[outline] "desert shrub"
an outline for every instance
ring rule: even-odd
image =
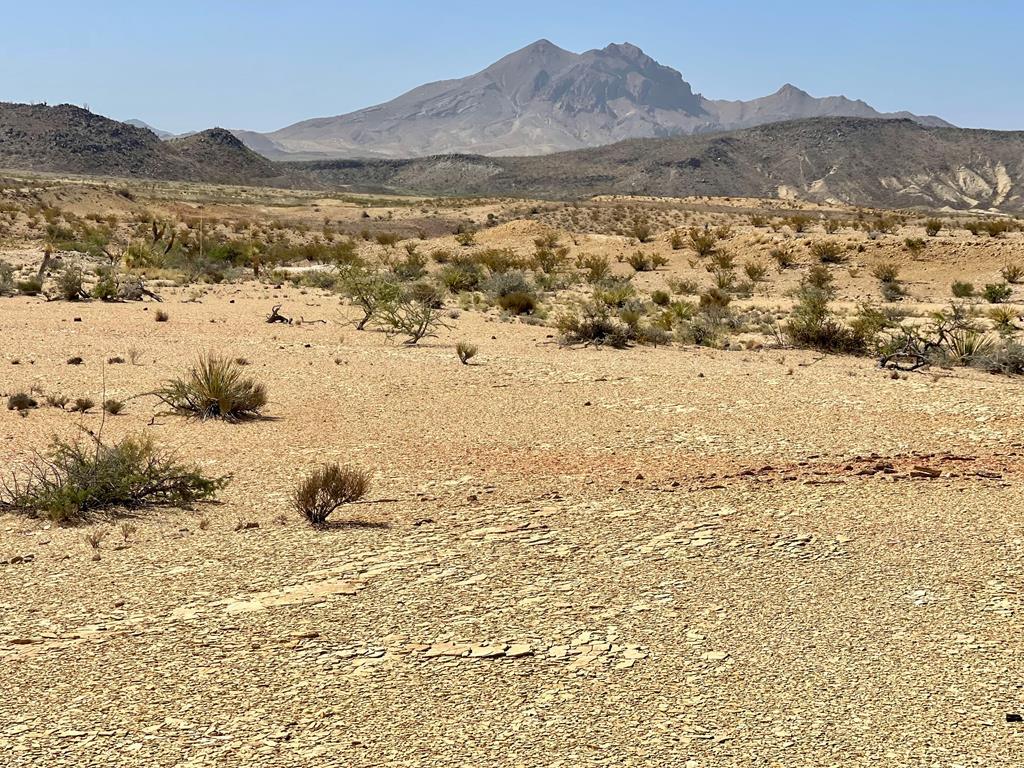
[[[705,267],[707,271],[712,272],[716,270],[730,270],[734,269],[736,263],[734,255],[727,251],[716,251],[711,257],[708,264]]]
[[[786,219],[786,222],[790,227],[794,233],[803,233],[811,223],[811,219],[807,216],[796,214]]]
[[[293,496],[294,508],[313,525],[324,525],[331,514],[343,505],[354,502],[363,497],[370,487],[371,476],[369,472],[332,463],[317,470],[302,481]]]
[[[768,220],[766,216],[759,214],[752,214],[750,217],[750,222],[752,226],[759,228],[765,228],[768,224]]]
[[[896,283],[899,279],[899,266],[892,262],[883,262],[875,265],[872,269],[872,275],[882,283]]]
[[[829,295],[823,290],[810,285],[803,285],[796,295],[797,301],[790,315],[785,331],[790,342],[795,346],[836,353],[863,354],[867,349],[867,340],[860,336],[851,328],[843,324],[834,317],[828,307]]]
[[[992,337],[972,328],[958,328],[949,332],[946,337],[943,352],[948,362],[955,365],[972,365],[974,361],[982,359],[990,354],[996,345],[996,340]]]
[[[926,242],[921,238],[911,238],[909,237],[904,239],[904,244],[908,251],[915,256],[919,255],[926,247]]]
[[[642,272],[651,271],[653,268],[649,257],[641,251],[636,251],[625,259],[635,271]]]
[[[760,282],[766,279],[767,273],[767,266],[761,262],[753,261],[747,261],[744,265],[744,271],[748,278],[754,283]]]
[[[413,281],[421,278],[427,273],[427,257],[414,251],[407,253],[406,257],[394,264],[392,271],[400,281]]]
[[[932,218],[925,221],[924,225],[927,236],[933,237],[937,235],[943,227],[943,222],[940,220]]]
[[[549,275],[556,274],[564,269],[569,252],[568,247],[561,246],[557,232],[547,232],[534,239],[535,251],[532,261],[533,268]]]
[[[124,401],[112,398],[111,398],[104,401],[102,407],[105,412],[111,415],[118,415],[123,412],[125,405]]]
[[[906,290],[900,282],[896,281],[887,281],[880,284],[880,292],[884,301],[889,302],[901,301],[906,295]]]
[[[456,353],[461,363],[468,366],[470,360],[475,357],[478,351],[476,346],[470,343],[463,341],[459,341],[456,345]]]
[[[116,272],[111,269],[103,269],[98,274],[98,279],[90,292],[91,297],[106,302],[111,302],[116,301],[119,297],[119,285]]]
[[[485,291],[491,295],[502,309],[518,314],[527,314],[532,313],[536,306],[536,296],[533,288],[529,281],[523,273],[516,271],[494,274],[486,282],[484,286]]]
[[[483,276],[482,268],[476,263],[471,261],[459,260],[444,265],[440,271],[438,279],[446,288],[454,293],[476,289]]]
[[[770,257],[775,261],[780,272],[785,269],[792,268],[796,263],[795,258],[790,251],[780,248],[771,250]]]
[[[1000,272],[1005,282],[1012,284],[1018,284],[1024,281],[1024,268],[1019,264],[1013,263],[1009,263],[1003,266]]]
[[[451,327],[445,322],[442,312],[442,308],[435,294],[428,295],[411,290],[400,291],[394,298],[381,304],[374,320],[388,336],[401,335],[406,337],[404,344],[414,345],[424,338],[436,336],[439,329]]]
[[[460,246],[467,247],[471,246],[475,244],[475,233],[469,230],[458,232],[455,236],[455,240]]]
[[[164,310],[157,310],[155,313],[154,318],[156,322],[167,322],[169,319],[169,314]]]
[[[614,278],[609,278],[596,287],[594,293],[594,298],[612,308],[621,308],[635,295],[636,291],[631,281],[627,278],[618,279]]]
[[[981,229],[989,234],[993,238],[999,237],[1003,234],[1011,230],[1011,223],[1002,219],[984,221],[981,225]]]
[[[687,235],[690,247],[697,253],[697,255],[702,257],[711,255],[715,250],[718,239],[717,235],[707,227],[701,228],[695,227],[691,227],[688,231]]]
[[[341,291],[357,306],[363,311],[363,316],[356,324],[357,330],[363,330],[379,313],[384,306],[396,300],[401,289],[392,277],[382,273],[358,267],[344,269],[340,274]]]
[[[88,442],[72,442],[56,439],[47,453],[36,458],[29,467],[26,479],[10,479],[0,490],[0,508],[42,516],[60,522],[73,522],[87,519],[96,514],[158,506],[186,507],[198,501],[211,499],[226,482],[225,478],[215,479],[206,477],[196,468],[179,462],[173,454],[158,450],[149,438],[128,436],[113,444],[106,444],[95,438]]]
[[[266,389],[264,385],[244,375],[240,367],[230,359],[207,355],[200,358],[181,376],[166,382],[153,393],[174,412],[179,414],[202,419],[217,418],[233,422],[258,416],[267,403]]]
[[[633,220],[628,233],[640,243],[647,243],[652,239],[653,231],[649,223],[641,217],[638,217]]]
[[[28,278],[16,281],[15,286],[17,293],[28,296],[38,296],[42,291],[42,282],[40,278],[34,276]]]
[[[37,408],[38,404],[36,400],[28,394],[24,392],[19,392],[9,396],[7,402],[7,409],[15,411],[28,411],[26,410]]]
[[[670,295],[665,290],[656,290],[651,293],[651,301],[657,306],[662,307],[666,306],[670,303],[671,299]]]
[[[59,408],[63,411],[70,401],[67,396],[57,393],[53,393],[45,395],[45,402],[47,406]]]
[[[610,265],[607,257],[600,255],[591,255],[582,257],[577,260],[577,265],[585,274],[586,281],[592,284],[598,283],[607,278],[610,273]]]
[[[498,306],[502,309],[517,315],[528,314],[532,314],[536,307],[536,297],[531,293],[520,291],[510,293],[497,297]]]
[[[980,222],[974,221],[969,221],[964,224],[964,229],[971,233],[972,235],[977,236],[981,230],[981,226]]]
[[[380,232],[374,235],[374,240],[380,245],[387,247],[392,247],[398,243],[402,239],[399,234],[390,232]]]
[[[14,268],[7,262],[0,259],[0,296],[4,296],[12,294],[15,290],[14,279]]]
[[[813,288],[823,291],[830,300],[836,296],[836,290],[834,286],[834,277],[827,267],[821,264],[810,267],[807,273],[801,281],[802,285],[807,285]]]
[[[975,355],[971,360],[970,364],[974,367],[993,373],[999,373],[1007,375],[1019,375],[1024,374],[1024,345],[1012,340],[1008,340],[998,344],[994,344],[983,352]]]
[[[1003,305],[999,305],[991,308],[986,314],[1000,332],[1008,332],[1014,329],[1013,322],[1021,315],[1018,309]]]
[[[975,288],[972,283],[963,281],[954,281],[951,286],[951,292],[954,297],[959,298],[969,298],[975,295]]]
[[[837,219],[827,218],[823,223],[823,227],[826,233],[833,234],[840,230],[842,223]]]
[[[734,289],[736,282],[736,275],[731,269],[721,268],[716,268],[713,272],[716,287],[726,291],[730,291]]]
[[[563,344],[583,344],[601,346],[605,345],[617,348],[626,347],[632,339],[632,333],[628,325],[613,316],[609,307],[605,302],[595,300],[582,303],[577,309],[568,311],[559,317],[557,325]]]
[[[990,284],[986,284],[983,291],[984,300],[990,303],[1001,303],[1009,299],[1012,294],[1012,288],[1005,283],[994,283]]]
[[[842,246],[838,242],[826,240],[822,240],[814,243],[811,247],[811,253],[815,257],[823,264],[840,264],[846,261]]]
[[[668,278],[667,282],[670,289],[674,294],[681,295],[697,295],[700,291],[700,286],[694,281],[689,279],[673,278]]]
[[[681,250],[684,245],[684,240],[682,235],[677,231],[673,231],[669,237],[669,242],[670,246],[673,251]]]
[[[488,248],[474,255],[475,261],[486,268],[491,274],[501,274],[513,270],[521,269],[524,261],[510,249],[504,249]]]
[[[72,401],[70,409],[73,412],[82,413],[86,413],[95,407],[95,401],[87,397],[80,397]]]

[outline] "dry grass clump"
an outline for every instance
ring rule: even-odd
[[[36,457],[29,466],[25,478],[8,480],[0,488],[0,509],[42,516],[60,522],[74,522],[84,520],[98,513],[158,506],[185,507],[197,501],[211,499],[225,483],[227,478],[212,479],[205,476],[197,469],[179,462],[174,455],[157,449],[149,438],[128,436],[113,444],[106,444],[95,438],[86,442],[55,439],[48,453]]]
[[[233,422],[257,417],[268,402],[265,386],[251,378],[244,376],[240,366],[230,359],[209,355],[201,358],[187,370],[184,376],[169,381],[153,393],[176,413],[203,419],[218,418]]]
[[[20,411],[25,411],[38,407],[37,401],[27,393],[23,392],[19,392],[8,397],[7,406],[7,410]]]
[[[459,341],[456,345],[456,352],[461,364],[468,365],[470,360],[475,357],[478,351],[476,345],[463,341]]]
[[[371,477],[369,472],[357,468],[345,467],[332,463],[317,470],[301,482],[293,497],[295,509],[314,525],[324,525],[331,513],[344,504],[351,503],[363,497],[370,486]]]

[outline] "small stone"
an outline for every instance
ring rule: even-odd
[[[530,645],[522,643],[509,645],[505,652],[505,656],[509,658],[519,658],[527,656],[532,656],[534,652]]]
[[[727,659],[729,657],[729,653],[722,651],[710,651],[703,653],[701,659],[708,661],[719,661]]]

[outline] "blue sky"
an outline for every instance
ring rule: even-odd
[[[628,40],[682,73],[695,90],[713,98],[745,99],[765,95],[789,81],[817,96],[840,94],[863,99],[882,111],[903,109],[941,116],[963,126],[1024,130],[1024,88],[1019,67],[1024,3],[1008,0],[953,2],[949,0],[717,2],[538,2],[526,0],[427,3],[407,0],[345,2],[243,0],[99,2],[1,0],[4,22],[0,30],[0,101],[76,103],[119,119],[138,117],[158,127],[177,132],[214,126],[269,131],[305,118],[338,114],[385,101],[421,83],[471,74],[505,54],[543,37],[574,52]]]

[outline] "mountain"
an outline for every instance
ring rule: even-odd
[[[654,60],[633,44],[616,44],[579,54],[563,50],[545,39],[506,56],[475,75],[423,85],[387,103],[344,115],[303,121],[267,134],[235,131],[246,145],[270,158],[411,157],[464,152],[494,156],[532,155],[605,145],[631,138],[660,137],[727,130],[806,117],[844,116],[878,118],[909,118],[929,126],[949,126],[937,117],[916,117],[907,113],[882,114],[863,102],[840,97],[816,98],[788,84],[772,95],[750,101],[715,101],[695,93],[679,72]]]
[[[0,168],[18,170],[212,182],[217,183],[280,185],[294,182],[291,172],[250,150],[230,132],[217,128],[164,142],[148,129],[109,119],[72,105],[53,106],[0,103]]]
[[[137,119],[131,119],[123,121],[125,124],[140,128],[146,129],[154,133],[159,139],[167,139],[171,138],[176,134],[156,128],[141,120]]]
[[[908,119],[835,118],[831,117],[773,123],[731,132],[656,139],[634,139],[603,147],[538,156],[510,157],[451,155],[405,160],[335,160],[287,164],[328,186],[360,190],[432,195],[500,195],[567,199],[602,194],[677,196],[701,195],[782,198],[883,207],[909,207],[998,210],[1024,213],[1024,133],[924,126]]]

